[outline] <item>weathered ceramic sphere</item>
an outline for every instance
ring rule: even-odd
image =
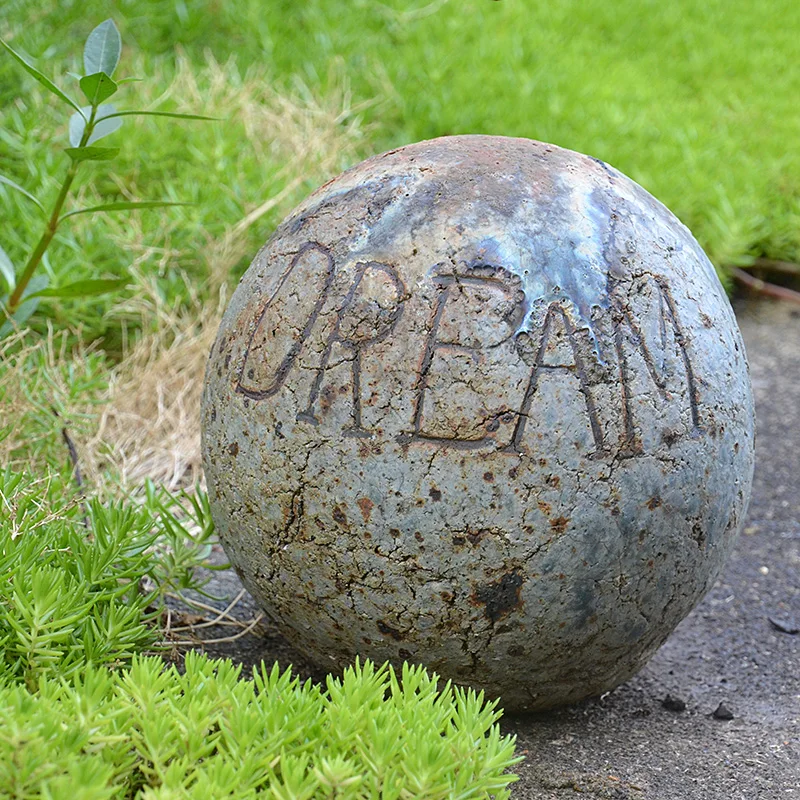
[[[710,587],[735,539],[747,504],[753,468],[754,418],[745,354],[734,316],[711,264],[687,229],[640,186],[598,160],[534,141],[466,135],[423,142],[373,157],[323,186],[290,215],[256,257],[231,299],[209,361],[203,405],[203,449],[214,518],[224,547],[246,586],[294,643],[320,664],[336,670],[359,654],[373,659],[421,662],[448,678],[500,695],[506,709],[543,709],[607,691],[636,672]]]

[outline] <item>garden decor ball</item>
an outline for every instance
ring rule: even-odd
[[[322,186],[287,218],[256,257],[231,299],[209,359],[203,403],[203,453],[214,519],[227,554],[247,587],[287,637],[320,666],[336,670],[356,657],[422,663],[443,676],[499,696],[507,709],[540,710],[607,691],[637,672],[715,580],[740,528],[751,488],[754,436],[753,405],[743,344],[730,306],[710,262],[687,229],[639,185],[597,160],[536,141],[483,136],[459,136],[423,142],[373,157]]]

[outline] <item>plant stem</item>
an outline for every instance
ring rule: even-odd
[[[70,166],[56,200],[51,214],[41,238],[32,252],[14,289],[7,303],[7,313],[12,316],[21,303],[23,293],[32,278],[57,230],[61,211],[76,174],[80,162],[74,161]],[[92,133],[97,109],[93,105],[89,119],[84,128],[79,147],[85,147]]]
[[[756,293],[781,300],[787,301],[797,305],[800,304],[800,292],[787,287],[774,284],[760,279],[739,268],[732,267],[731,272],[734,279]]]
[[[39,264],[57,229],[61,210],[66,199],[67,194],[75,177],[78,165],[74,162],[70,167],[55,203],[52,213],[47,223],[44,231],[36,247],[31,254],[19,279],[14,290],[9,299],[7,309],[9,314],[13,314],[19,306],[23,293]]]

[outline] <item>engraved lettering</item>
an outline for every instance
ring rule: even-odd
[[[463,448],[478,448],[497,441],[498,429],[513,422],[513,410],[507,403],[510,386],[509,369],[513,367],[513,338],[522,310],[521,298],[509,284],[510,275],[504,270],[494,267],[477,267],[464,274],[443,274],[435,277],[437,291],[415,388],[411,438]]]
[[[294,255],[255,319],[237,379],[236,391],[255,401],[278,394],[291,375],[299,376],[292,393],[299,404],[298,421],[318,426],[322,415],[338,420],[344,436],[392,436],[398,441],[465,449],[494,450],[518,455],[545,446],[550,436],[564,435],[590,458],[609,454],[609,439],[619,437],[618,455],[631,458],[650,451],[667,429],[672,440],[701,430],[698,383],[691,357],[691,341],[679,317],[676,302],[664,277],[647,275],[626,283],[610,281],[608,303],[587,324],[576,322],[575,309],[566,298],[529,307],[518,277],[501,267],[481,265],[430,274],[427,288],[414,298],[417,312],[398,330],[409,295],[395,267],[378,261],[363,261],[338,269],[328,248],[310,241]],[[403,390],[387,404],[380,382],[395,381]],[[380,362],[364,361],[373,346]],[[574,411],[567,414],[563,406],[575,402]],[[402,373],[417,361],[415,373]],[[413,340],[417,354],[407,352]],[[389,336],[399,333],[397,346]]]
[[[553,302],[548,306],[525,393],[518,414],[511,441],[504,449],[509,452],[522,452],[521,446],[533,399],[539,385],[540,376],[545,371],[561,370],[575,375],[578,380],[580,390],[583,396],[596,451],[600,452],[604,450],[603,433],[597,409],[589,382],[586,366],[576,334],[575,328],[568,315],[558,302]],[[564,363],[565,359],[555,343],[558,327],[563,331],[563,338],[568,342],[572,363]]]
[[[351,367],[352,405],[352,426],[344,431],[344,435],[365,436],[370,433],[362,427],[361,410],[361,365],[362,353],[367,346],[385,340],[395,327],[402,313],[406,290],[395,269],[388,265],[376,262],[361,262],[356,265],[354,279],[337,314],[334,326],[328,338],[310,390],[307,407],[297,415],[298,420],[318,424],[315,407],[334,346],[338,344],[348,350]]]
[[[687,338],[679,319],[675,303],[670,290],[663,278],[654,278],[648,283],[655,288],[658,334],[655,341],[645,336],[640,322],[635,318],[627,304],[612,292],[613,306],[616,312],[614,327],[614,348],[617,356],[620,382],[623,452],[630,456],[643,453],[644,448],[636,429],[631,393],[634,379],[630,365],[630,357],[626,351],[625,342],[641,357],[649,377],[663,402],[668,403],[673,396],[668,387],[668,356],[670,331],[674,340],[675,355],[682,370],[685,384],[692,431],[700,430],[699,405],[697,386],[694,370],[688,351]]]
[[[330,292],[335,272],[334,261],[328,250],[319,244],[311,242],[304,245],[295,256],[259,315],[246,349],[236,388],[237,392],[258,401],[276,394],[284,384],[306,340],[310,335]],[[304,326],[299,332],[287,328],[285,320],[304,316]]]

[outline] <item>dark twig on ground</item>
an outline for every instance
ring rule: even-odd
[[[90,527],[89,515],[85,503],[85,492],[83,476],[80,468],[79,457],[76,445],[70,435],[66,424],[61,429],[61,435],[67,447],[73,469],[73,475],[80,494],[79,501],[83,515],[83,521],[84,527],[88,530]],[[56,418],[60,419],[60,415],[56,409],[51,406],[51,409]]]
[[[731,267],[731,274],[736,281],[750,290],[758,294],[786,301],[800,305],[800,292],[758,278],[741,268]],[[753,266],[800,277],[800,266],[784,262],[771,261],[766,259],[758,259]]]

